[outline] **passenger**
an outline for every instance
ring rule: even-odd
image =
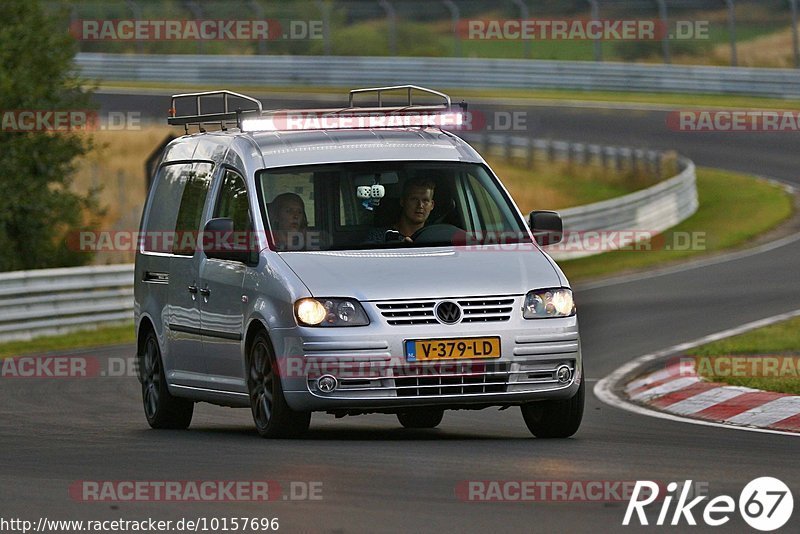
[[[303,200],[298,194],[286,192],[279,195],[268,205],[268,211],[273,230],[273,240],[279,250],[303,250],[308,223]]]
[[[413,178],[404,183],[400,201],[401,210],[398,220],[392,225],[388,227],[381,227],[371,230],[367,238],[367,243],[379,243],[399,241],[413,242],[413,234],[424,227],[435,205],[433,198],[435,190],[435,184],[432,180],[424,178]]]

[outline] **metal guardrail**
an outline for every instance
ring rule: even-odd
[[[0,341],[23,340],[105,325],[125,323],[133,320],[133,264],[108,266],[95,266],[59,269],[46,269],[0,273]]]
[[[582,165],[594,164],[619,172],[627,170],[639,170],[661,180],[663,152],[657,150],[612,146],[556,140],[483,133],[481,134],[459,133],[460,136],[472,144],[481,147],[481,153],[525,162],[528,169],[534,169],[537,159],[557,160]]]
[[[565,243],[549,248],[548,252],[557,260],[571,259],[599,254],[615,247],[630,246],[654,236],[680,223],[695,213],[699,206],[696,184],[696,171],[694,163],[686,158],[678,158],[679,173],[650,187],[616,198],[559,211],[564,223]],[[544,158],[583,164],[593,163],[619,172],[639,170],[660,176],[663,154],[659,151],[510,136],[484,135],[462,135],[470,143],[482,146],[482,154],[527,161],[529,168],[535,169],[535,160]]]
[[[448,88],[521,89],[573,89],[589,91],[634,91],[746,95],[785,98],[800,98],[800,71],[791,69],[774,69],[594,62],[461,58],[293,56],[154,55],[78,53],[75,62],[84,77],[113,81],[141,81],[207,85],[282,86],[319,86],[342,87],[406,84]]]
[[[617,246],[628,246],[658,234],[685,220],[696,212],[699,206],[696,184],[696,168],[691,160],[682,158],[678,161],[682,169],[678,175],[649,188],[614,199],[559,211],[564,223],[565,232],[577,232],[581,238],[579,247],[566,246],[564,251],[552,251],[550,255],[559,260],[570,259],[598,254],[607,251],[600,247],[589,245],[594,233],[602,231],[609,241]],[[624,232],[625,236],[612,238],[613,232]]]
[[[25,339],[133,321],[133,264],[37,270],[0,273],[0,342]],[[560,211],[566,232],[616,231],[641,230],[656,232],[670,228],[693,214],[698,208],[694,163],[682,158],[680,174],[648,188],[618,198]],[[585,162],[595,156],[603,165],[628,169],[640,165],[651,168],[660,168],[661,154],[653,151],[516,137],[493,134],[479,137],[464,135],[469,140],[483,146],[483,153],[536,159],[534,152],[543,151],[549,158]],[[589,247],[581,250],[549,251],[558,260],[595,254],[605,251]]]

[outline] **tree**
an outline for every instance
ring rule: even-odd
[[[0,265],[0,271],[79,265],[90,260],[92,255],[68,249],[66,239],[69,234],[89,227],[98,211],[96,190],[82,195],[70,190],[76,159],[91,150],[91,140],[75,131],[7,131],[11,119],[18,125],[21,110],[91,110],[91,91],[83,89],[81,81],[72,71],[76,45],[65,22],[56,16],[45,13],[38,0],[3,0],[0,4],[0,109],[5,126],[0,132]]]

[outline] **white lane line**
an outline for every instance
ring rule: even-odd
[[[720,387],[705,391],[696,395],[661,408],[667,411],[682,415],[688,415],[696,413],[728,400],[736,397],[748,392],[755,392],[756,390],[750,388],[736,387]]]
[[[800,413],[800,396],[792,396],[779,398],[748,410],[726,420],[731,423],[738,424],[760,426],[768,426],[782,420]]]
[[[655,387],[647,389],[643,391],[631,396],[631,400],[645,401],[656,397],[683,389],[692,385],[700,381],[700,378],[696,377],[684,377],[675,379]]]
[[[796,233],[758,247],[725,254],[702,260],[692,261],[672,267],[663,268],[641,273],[636,273],[585,284],[578,283],[574,285],[574,289],[580,291],[587,291],[632,282],[654,278],[687,271],[699,268],[742,259],[747,257],[765,253],[788,245],[800,240],[800,233]]]
[[[615,389],[620,381],[640,367],[656,360],[685,351],[691,348],[758,328],[800,316],[800,309],[744,324],[734,328],[706,336],[690,342],[684,343],[634,359],[621,366],[596,384],[593,391],[597,398],[608,405],[624,410],[642,415],[668,420],[704,426],[708,426],[754,432],[800,437],[798,433],[771,429],[747,427],[689,418],[660,411],[638,405],[618,396]]]

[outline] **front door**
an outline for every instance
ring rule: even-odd
[[[168,335],[168,347],[171,365],[169,370],[171,382],[187,385],[197,385],[202,382],[206,368],[202,356],[202,350],[199,290],[198,286],[200,258],[202,253],[198,250],[197,239],[211,179],[212,164],[208,163],[187,163],[181,165],[180,173],[173,178],[184,183],[173,232],[169,235],[160,236],[161,243],[171,251],[169,278],[169,302],[167,315]]]
[[[228,391],[247,392],[243,374],[243,357],[242,344],[246,303],[243,299],[242,289],[247,266],[240,262],[208,258],[204,255],[200,263],[201,319],[203,335],[203,351],[210,380],[214,382],[215,388]],[[231,218],[234,223],[234,233],[250,233],[252,228],[248,194],[245,181],[241,174],[231,169],[225,169],[220,189],[213,211],[213,218]],[[257,258],[257,251],[251,251],[251,255]]]

